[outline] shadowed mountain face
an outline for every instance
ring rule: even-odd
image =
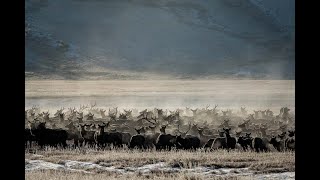
[[[294,15],[294,1],[290,0],[277,1],[273,0],[200,0],[196,1],[190,0],[93,0],[57,0],[53,1],[39,0],[26,0],[26,23],[25,49],[26,53],[25,68],[27,79],[69,79],[73,80],[84,79],[198,79],[233,78],[268,79],[294,79],[295,68],[294,55],[295,32]]]

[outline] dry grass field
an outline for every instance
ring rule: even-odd
[[[295,152],[277,152],[261,153],[233,151],[228,152],[224,150],[210,152],[198,151],[194,152],[188,151],[165,151],[161,152],[153,151],[140,151],[136,150],[132,151],[123,149],[116,149],[104,151],[98,151],[91,149],[81,150],[58,150],[48,149],[44,151],[37,151],[36,155],[26,152],[25,156],[26,160],[26,179],[34,180],[47,179],[66,179],[70,180],[77,179],[96,179],[94,180],[106,179],[196,179],[255,179],[259,176],[263,177],[269,175],[280,175],[282,173],[295,171]],[[38,167],[31,168],[31,161],[40,160],[42,162],[51,164],[42,169]],[[277,177],[270,176],[269,178],[273,179]],[[54,168],[55,164],[60,167]],[[284,179],[291,179],[289,177]]]

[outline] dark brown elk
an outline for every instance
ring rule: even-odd
[[[285,144],[286,132],[283,132],[283,133],[277,136],[273,136],[269,142],[271,144],[272,144],[275,149],[280,152],[280,151],[284,151],[285,149]]]
[[[236,143],[236,141],[237,143],[236,138],[230,136],[230,132],[231,128],[223,128],[223,129],[225,132],[227,147],[227,149],[235,149]]]
[[[150,135],[145,135],[146,139],[146,146],[149,148],[154,148],[152,147],[156,146],[157,140],[159,136],[159,135],[164,134],[166,134],[166,131],[165,131],[168,124],[164,125],[162,125],[160,129],[160,133],[156,132],[154,132]]]
[[[47,129],[45,125],[47,123],[45,122],[41,122],[37,127],[35,130],[32,130],[32,134],[34,134],[37,140],[39,146],[42,148],[47,145],[56,147],[59,145],[64,148],[68,145],[66,144],[67,136],[68,136],[66,131],[65,130],[57,129]]]
[[[122,144],[124,144],[128,146],[130,145],[130,140],[132,136],[130,133],[126,132],[121,132],[122,136]]]
[[[194,150],[200,147],[200,139],[198,137],[194,136],[189,136],[183,137],[180,135],[179,134],[176,138],[176,145],[177,149],[183,149],[187,150],[192,149]]]
[[[144,148],[145,141],[145,137],[144,136],[140,134],[141,128],[140,129],[136,129],[135,127],[135,129],[137,133],[137,134],[132,136],[130,140],[130,143],[129,148],[132,149],[136,147],[140,148],[140,149]]]
[[[288,137],[285,141],[285,146],[287,150],[289,150],[294,151],[295,149],[295,131],[288,131],[289,135],[288,133]]]
[[[248,148],[253,149],[252,143],[253,139],[254,138],[250,137],[251,133],[246,133],[246,136],[240,136],[238,139],[237,143],[240,144],[244,151],[248,150]]]
[[[84,140],[81,134],[80,133],[79,129],[75,126],[73,122],[72,122],[67,125],[64,127],[68,128],[67,132],[68,136],[67,140],[73,140],[74,142],[74,146],[77,147],[81,147],[84,141]]]
[[[95,132],[94,137],[95,143],[99,146],[97,147],[104,148],[106,144],[105,141],[105,137],[104,137],[106,133],[105,134],[105,130],[104,132],[106,126],[108,126],[110,122],[109,122],[106,124],[104,123],[101,125],[98,124],[98,131]]]
[[[35,143],[37,142],[37,138],[36,137],[32,132],[32,131],[36,130],[39,122],[31,123],[33,122],[28,121],[28,127],[30,128],[25,129],[25,146],[28,147],[28,143],[30,148],[31,148],[34,141]]]
[[[176,140],[176,136],[169,134],[160,134],[157,139],[156,142],[156,150],[168,149],[171,150],[171,148],[175,146]]]
[[[83,117],[77,117],[78,123],[83,123]]]
[[[79,124],[79,131],[81,135],[81,136],[84,140],[84,146],[86,146],[88,144],[89,147],[94,147],[95,143],[95,141],[94,137],[95,131],[88,131],[87,132],[86,127],[90,127],[92,125],[84,124]]]
[[[269,143],[267,139],[265,138],[255,137],[253,140],[253,148],[254,148],[256,152],[264,152],[269,151],[268,145]]]

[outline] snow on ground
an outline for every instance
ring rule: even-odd
[[[25,172],[36,170],[64,170],[76,172],[93,173],[93,172],[89,170],[94,170],[112,172],[122,174],[129,174],[140,173],[144,176],[153,172],[176,173],[180,173],[182,172],[188,174],[210,176],[253,176],[258,179],[295,179],[295,173],[293,172],[278,173],[266,174],[260,174],[256,175],[253,171],[251,171],[247,168],[222,168],[216,169],[213,167],[201,167],[189,168],[171,167],[164,162],[160,162],[153,164],[149,164],[138,167],[130,167],[118,168],[114,167],[102,162],[100,164],[96,164],[91,162],[84,162],[67,160],[59,162],[59,164],[48,162],[41,160],[33,160],[25,159]]]

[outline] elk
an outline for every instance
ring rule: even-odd
[[[125,114],[121,113],[119,115],[119,120],[127,120],[127,116]]]
[[[207,116],[214,116],[214,117],[218,115],[217,111],[216,113],[216,107],[217,109],[218,105],[214,105],[216,106],[211,110],[207,109],[206,112]]]
[[[99,112],[100,110],[100,114],[103,119],[106,119],[107,117],[105,114],[106,110],[100,109]]]
[[[49,121],[50,117],[49,119],[50,112],[49,114],[49,109],[47,112],[43,112],[43,120],[45,121]]]
[[[41,148],[46,145],[58,147],[56,146],[60,145],[65,148],[68,145],[66,144],[67,136],[68,136],[66,131],[65,130],[55,129],[47,129],[45,125],[47,123],[45,122],[41,122],[33,132],[31,133],[35,135],[37,140],[38,140],[38,146],[39,144]]]
[[[59,115],[59,118],[60,122],[64,122],[64,115],[66,114],[61,112]]]
[[[191,136],[183,137],[180,135],[179,134],[176,138],[176,143],[177,149],[184,149],[186,150],[191,149],[195,150],[195,149],[199,148],[200,144],[200,140],[199,138],[195,136]]]
[[[85,105],[82,106],[81,104],[78,112],[77,110],[76,112],[78,115],[78,117],[83,118],[83,111],[88,108],[88,105],[85,106]]]
[[[144,148],[145,141],[145,137],[144,136],[140,134],[140,132],[142,128],[138,129],[135,128],[135,129],[137,133],[137,135],[132,136],[130,140],[129,148],[132,148],[130,149],[137,147],[141,149]]]
[[[208,139],[214,139],[214,136],[210,135],[204,135],[203,132],[204,128],[198,128],[198,131],[200,139],[200,146],[202,146],[210,140]]]
[[[176,142],[176,136],[170,135],[172,134],[160,134],[157,139],[156,142],[156,150],[167,149],[167,147],[170,151],[171,149],[175,144]]]
[[[241,136],[239,137],[237,142],[240,144],[244,151],[246,151],[248,148],[249,146],[252,150],[253,148],[252,143],[253,139],[254,138],[250,137],[251,133],[246,133],[246,136]]]
[[[88,131],[84,128],[86,127],[90,127],[92,125],[84,124],[79,124],[79,131],[81,136],[84,140],[84,145],[87,145],[88,143],[88,146],[93,147],[95,143],[94,137],[95,131]]]
[[[230,136],[230,132],[231,128],[223,128],[223,129],[225,132],[227,147],[227,149],[232,148],[230,149],[235,149],[236,141],[236,139],[235,138]]]
[[[104,130],[107,125],[107,128],[110,122],[109,122],[106,124],[104,123],[101,125],[98,124],[98,128],[99,130],[95,132],[94,137],[95,142],[100,148],[105,146],[104,138],[105,134]]]
[[[259,112],[261,111],[255,111],[254,109],[254,117],[255,119],[259,119]]]
[[[83,116],[81,117],[77,117],[78,121],[78,123],[83,123]]]
[[[97,108],[95,108],[97,104],[96,103],[95,101],[94,104],[90,104],[90,107],[89,112],[95,113],[99,112],[99,109]]]
[[[150,123],[154,126],[156,127],[160,124],[159,123],[156,118],[157,117],[150,117],[150,118],[149,120],[148,115],[145,115],[145,116],[141,118],[141,120],[145,120]],[[152,120],[155,122],[150,121]]]
[[[192,111],[193,115],[194,118],[197,114],[197,112],[198,108],[194,109],[189,109]]]
[[[162,125],[162,127],[160,129],[161,134],[166,134],[165,130],[167,126],[168,125]]]
[[[223,111],[222,109],[222,112],[223,116],[222,114],[223,117],[227,116],[227,112],[229,111]]]
[[[164,113],[162,109],[156,109],[158,108],[155,109],[157,113],[158,119],[163,119],[164,115],[163,113]]]
[[[283,151],[285,148],[285,138],[286,132],[283,132],[283,133],[277,136],[278,137],[273,136],[269,142],[269,143],[273,145],[275,149],[279,151]]]
[[[132,114],[132,110],[125,110],[124,108],[125,116],[128,118],[132,118],[133,117]]]
[[[295,149],[295,136],[294,138],[295,134],[295,131],[288,131],[289,134],[287,135],[289,136],[285,141],[285,147],[286,149],[294,151]]]
[[[63,107],[59,109],[59,111],[58,109],[54,115],[54,117],[59,117],[61,113],[62,113],[65,108]]]
[[[180,131],[180,125],[178,125],[178,129],[177,130],[180,134],[180,136],[181,134],[183,138],[184,137],[188,135],[186,134],[190,131],[191,127],[191,123],[189,123],[189,127],[187,131],[183,132]]]
[[[244,117],[245,116],[247,115],[247,111],[245,107],[241,107],[241,113]]]
[[[74,140],[74,145],[75,147],[80,146],[81,146],[84,140],[80,133],[80,132],[73,123],[74,122],[72,122],[65,126],[65,127],[69,129],[70,130],[67,130],[68,137],[67,140]]]
[[[93,115],[90,111],[87,116],[87,120],[94,120],[94,113]]]
[[[110,108],[109,107],[108,116],[109,116],[111,121],[116,121],[116,117],[118,112],[117,109],[119,107],[114,108],[115,110],[115,112],[111,112]]]
[[[77,111],[76,113],[75,107],[73,108],[68,108],[69,112],[68,113],[68,118],[66,118],[70,120],[74,119],[75,116],[76,118]]]
[[[263,152],[261,151],[265,152],[269,150],[268,147],[269,142],[268,141],[266,138],[255,137],[253,140],[253,148],[254,148],[256,152]]]

